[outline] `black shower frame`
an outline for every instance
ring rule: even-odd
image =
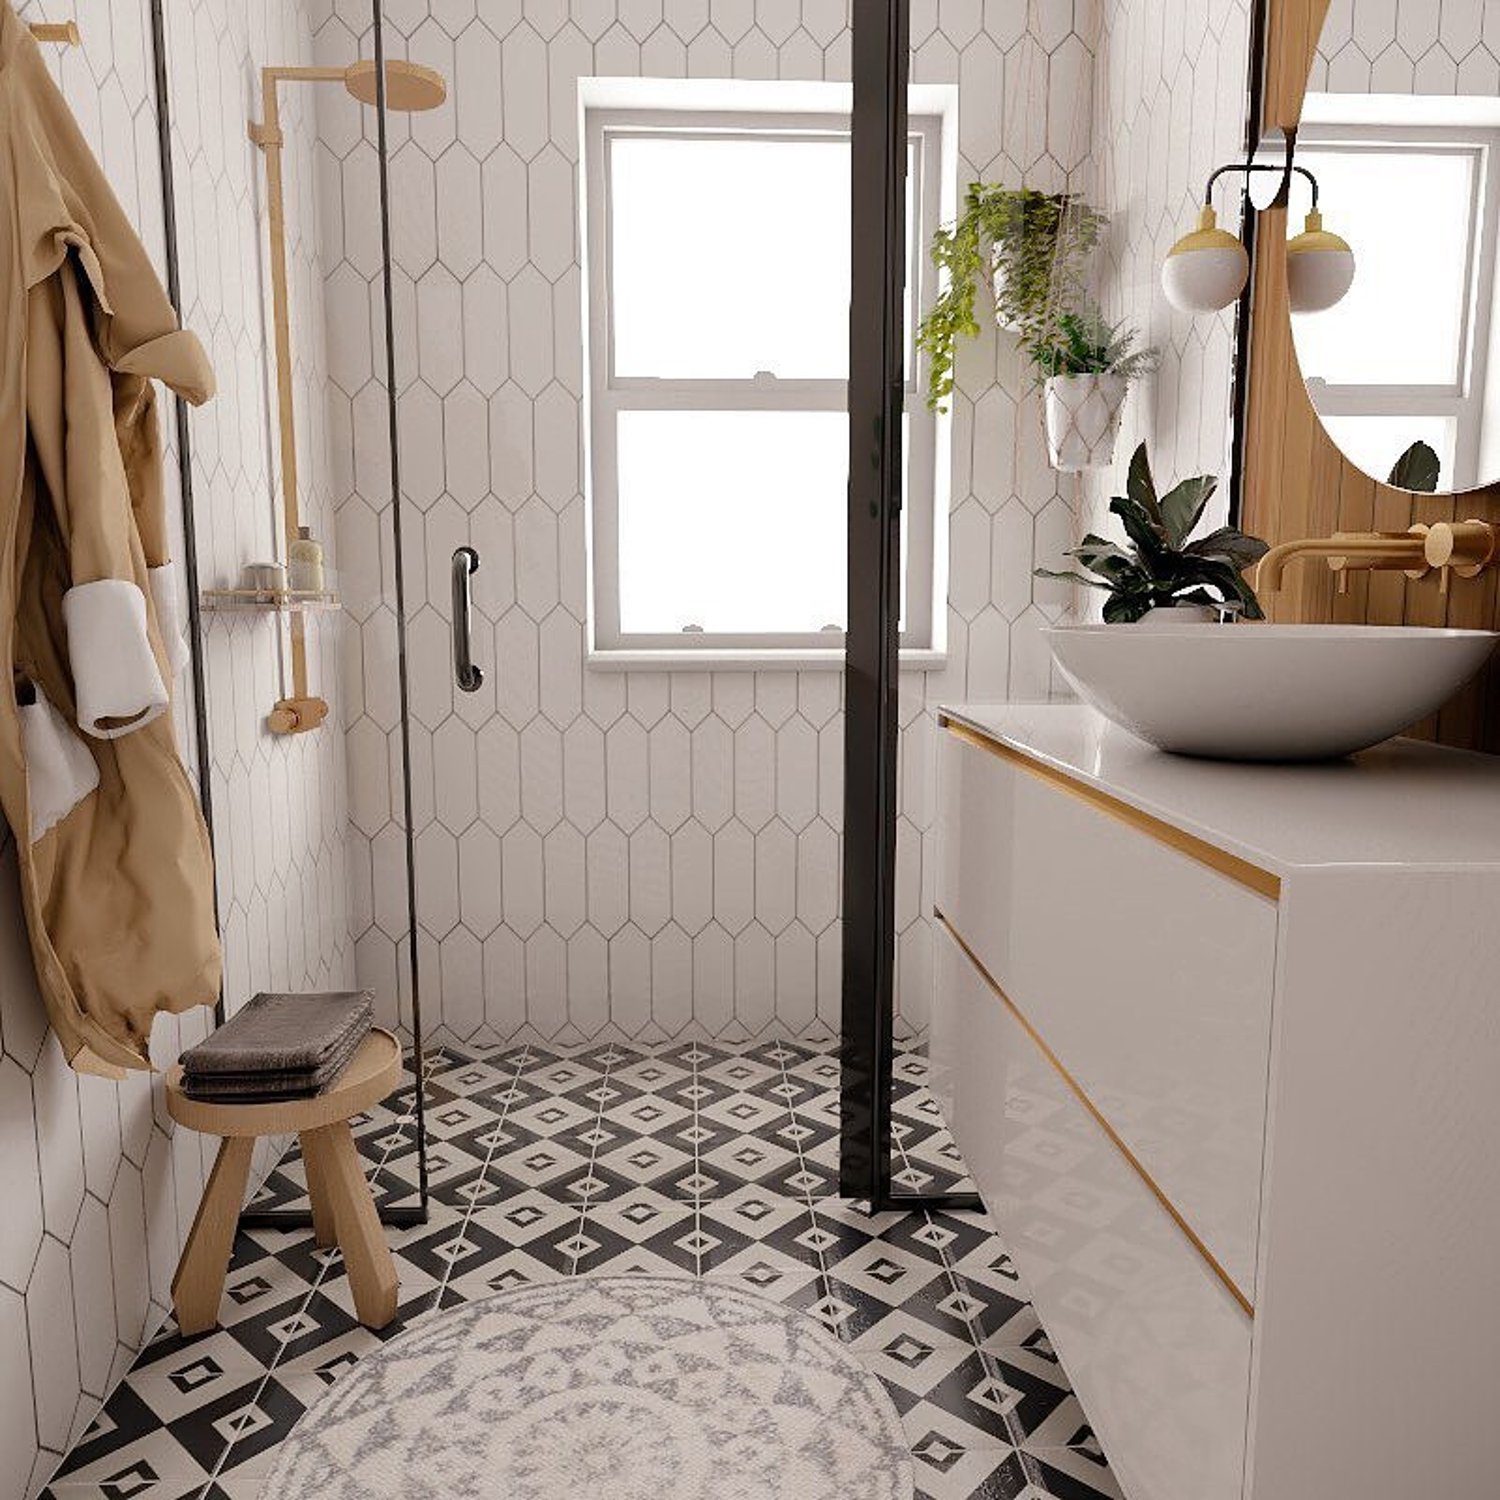
[[[845,770],[842,955],[840,1192],[885,1207],[963,1209],[981,1206],[974,1194],[910,1195],[893,1191],[891,1127],[894,1041],[894,923],[902,442],[904,371],[905,202],[909,0],[854,0],[851,146],[850,473],[848,497],[848,623],[845,668]],[[385,317],[403,771],[419,1204],[384,1209],[381,1217],[394,1226],[426,1221],[430,1203],[425,1118],[425,1074],[416,909],[398,433],[396,408],[383,20],[380,0],[372,0]],[[211,768],[201,638],[189,424],[185,404],[177,399],[176,421],[194,666],[194,705],[200,797],[212,838]],[[181,307],[163,0],[151,0],[159,153],[164,196],[168,285],[175,307]],[[246,1210],[239,1221],[244,1228],[309,1228],[311,1213],[299,1210]]]
[[[898,726],[899,611],[901,571],[902,417],[905,402],[906,150],[908,103],[909,0],[853,0],[853,86],[851,166],[851,282],[849,382],[848,605],[845,669],[844,816],[843,820],[840,1195],[869,1201],[874,1209],[979,1209],[974,1193],[908,1194],[893,1190],[892,1133]]]
[[[388,430],[395,579],[400,726],[403,757],[404,838],[407,887],[415,1131],[418,1161],[418,1202],[380,1207],[380,1221],[394,1228],[428,1223],[430,1198],[426,1119],[426,1077],[418,950],[407,643],[394,334],[385,55],[381,0],[371,0],[374,60],[376,68],[376,119],[381,235]],[[198,792],[206,829],[213,846],[212,768],[208,721],[188,403],[179,395],[175,399],[175,430],[183,528],[184,574],[188,597]],[[159,165],[162,188],[167,293],[179,320],[183,315],[164,0],[149,0]],[[240,1228],[286,1230],[313,1227],[310,1209],[245,1209],[239,1217]],[[225,1021],[222,987],[214,1012],[216,1025]]]

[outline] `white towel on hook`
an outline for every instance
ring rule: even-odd
[[[103,579],[71,587],[62,602],[80,731],[96,738],[109,739],[129,734],[160,716],[169,707],[169,695],[148,635],[145,594],[132,582],[117,579]]]
[[[170,677],[175,680],[188,664],[191,658],[190,648],[182,626],[175,563],[169,561],[148,571],[148,580],[159,629],[167,655]]]
[[[34,844],[98,787],[100,778],[97,763],[82,740],[37,686],[34,702],[17,705],[26,770],[30,823],[30,841]]]

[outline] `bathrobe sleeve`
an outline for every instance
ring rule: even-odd
[[[47,362],[34,376],[28,369],[28,422],[52,441],[38,442],[38,455],[69,555],[72,585],[63,601],[69,667],[75,683],[79,728],[101,740],[131,733],[167,710],[169,680],[188,659],[180,621],[179,586],[169,556],[162,477],[160,422],[152,380],[161,380],[195,405],[214,394],[213,370],[193,333],[182,330],[146,252],[34,49],[23,49],[17,61],[26,72],[37,150],[23,155],[19,192],[28,292],[28,355]]]
[[[29,297],[27,396],[29,429],[68,558],[71,586],[63,596],[62,609],[79,729],[105,740],[135,731],[167,711],[170,698],[153,641],[142,578],[145,570],[123,455],[117,439],[111,377],[94,346],[78,263],[71,257],[55,277],[33,289]]]

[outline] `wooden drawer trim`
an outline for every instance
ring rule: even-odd
[[[940,910],[935,910],[934,915],[967,958],[985,983],[1036,1045],[1067,1087],[1102,1130],[1247,1316],[1254,1317],[1254,1304],[1227,1272],[1142,1163],[1048,1045],[1023,1012],[996,981],[973,950]]]
[[[941,715],[938,723],[953,736],[1021,769],[1025,773],[1056,788],[1195,861],[1275,904],[1280,899],[1281,881],[1277,875],[1104,792],[965,725]]]

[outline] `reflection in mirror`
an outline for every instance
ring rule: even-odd
[[[1287,166],[1288,152],[1288,136],[1281,128],[1273,128],[1265,131],[1250,153],[1248,160],[1257,170],[1246,179],[1246,189],[1252,206],[1259,211],[1270,207],[1280,193]]]
[[[1293,313],[1295,347],[1310,397],[1327,431],[1349,460],[1373,477],[1409,488],[1461,491],[1500,479],[1500,355],[1493,350],[1497,208],[1495,149],[1500,142],[1500,63],[1479,39],[1500,29],[1500,0],[1440,7],[1429,0],[1333,0],[1312,65],[1295,160],[1315,176],[1327,225],[1351,245],[1357,270],[1347,294],[1325,311]],[[1292,223],[1300,225],[1312,206],[1308,183],[1298,179],[1291,200]]]

